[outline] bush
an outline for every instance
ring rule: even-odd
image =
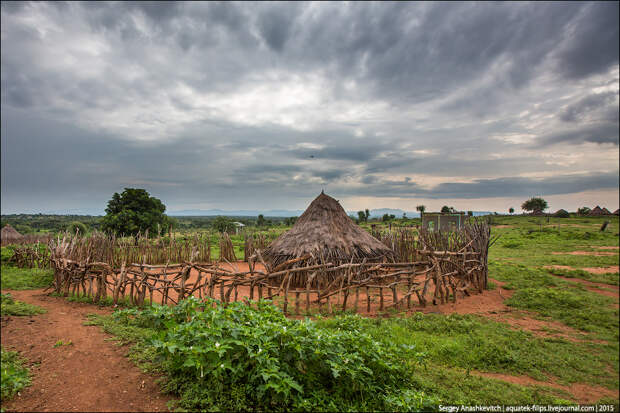
[[[67,230],[70,234],[75,235],[77,232],[79,236],[83,236],[87,233],[87,229],[86,225],[81,222],[77,221],[73,221],[67,226]]]
[[[377,341],[363,331],[363,320],[358,315],[338,318],[339,328],[323,328],[310,320],[300,321],[287,319],[278,308],[265,301],[259,301],[257,310],[242,303],[232,303],[225,307],[214,301],[202,302],[191,296],[175,307],[157,306],[144,310],[122,310],[115,313],[115,318],[129,325],[152,328],[159,331],[150,342],[155,349],[170,377],[166,388],[181,394],[180,407],[187,409],[247,410],[418,410],[427,408],[438,401],[411,389],[412,360],[419,360],[411,347],[398,347]]]

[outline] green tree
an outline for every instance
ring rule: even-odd
[[[365,209],[365,221],[367,222],[369,218],[370,214],[369,210],[367,209]]]
[[[226,217],[222,216],[217,216],[213,222],[212,223],[212,227],[221,233],[226,232],[232,231],[235,229],[235,225],[234,225],[232,220]]]
[[[509,209],[509,213],[512,214],[513,214],[515,210],[513,209],[515,208],[511,207]]]
[[[441,209],[441,213],[443,214],[447,214],[452,212],[454,209],[451,207],[444,205]]]
[[[580,215],[588,215],[591,211],[591,209],[589,207],[585,206],[583,207],[578,209],[577,212]]]
[[[122,194],[114,193],[105,210],[106,214],[102,220],[102,231],[114,233],[118,235],[135,235],[148,232],[151,237],[157,234],[158,225],[162,228],[168,228],[170,222],[168,218],[164,213],[166,207],[159,199],[150,196],[146,190],[134,188],[125,188]]]
[[[358,211],[358,218],[359,222],[366,222],[366,215],[364,211]]]
[[[539,197],[533,197],[523,203],[520,207],[525,211],[531,211],[535,213],[541,213],[549,207],[547,201]]]
[[[256,225],[260,227],[266,225],[266,221],[263,215],[261,214],[259,214],[257,218]]]
[[[68,232],[73,235],[77,234],[81,236],[84,236],[87,232],[87,228],[85,224],[81,222],[77,221],[72,221],[67,227],[67,232]]]

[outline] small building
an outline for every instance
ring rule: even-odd
[[[460,229],[464,226],[467,217],[464,212],[450,213],[428,213],[424,212],[422,218],[422,228],[426,229],[429,231],[443,231],[441,232],[454,231]]]
[[[24,236],[14,229],[10,224],[6,224],[6,225],[0,232],[0,241],[2,245],[18,242],[24,239]]]
[[[240,222],[233,222],[233,225],[235,225],[235,233],[238,234],[240,230],[244,230],[243,229],[245,226],[246,225]]]

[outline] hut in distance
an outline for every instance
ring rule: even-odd
[[[395,252],[375,238],[352,221],[337,200],[321,192],[298,219],[292,228],[272,242],[264,252],[264,257],[273,269],[284,269],[294,262],[295,266],[310,265],[321,263],[331,263],[335,265],[352,262],[357,263],[364,261],[372,262],[395,261]]]
[[[0,239],[2,244],[8,244],[20,241],[25,237],[14,229],[10,224],[6,224],[0,232]]]

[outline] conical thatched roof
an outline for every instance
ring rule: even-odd
[[[620,209],[617,209],[617,210],[613,212],[613,215],[620,215]]]
[[[554,213],[554,216],[557,217],[569,217],[570,215],[567,210],[562,209],[560,209]]]
[[[602,210],[603,214],[607,215],[611,215],[612,214],[607,208],[603,207]]]
[[[272,242],[264,253],[264,257],[274,268],[280,264],[292,259],[313,256],[307,260],[317,260],[321,258],[335,264],[347,262],[361,262],[365,257],[368,262],[394,259],[395,255],[393,251],[354,223],[348,216],[338,201],[322,192],[298,219],[292,228]]]
[[[23,235],[21,234],[16,230],[9,224],[7,224],[0,232],[0,238],[3,243],[16,241],[22,239]]]
[[[598,205],[590,211],[589,215],[603,215],[605,214],[603,210]]]

